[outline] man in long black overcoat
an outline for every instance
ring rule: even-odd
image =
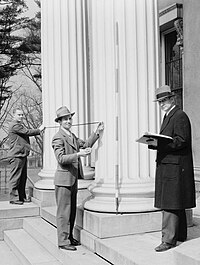
[[[173,94],[170,89],[170,87],[165,85],[157,89],[156,94],[156,101],[158,101],[161,108],[165,113],[162,125],[161,124],[160,134],[172,137],[172,141],[158,141],[157,147],[148,146],[151,149],[157,149],[156,169],[155,190],[155,207],[159,208],[163,210],[162,225],[162,243],[154,249],[159,252],[164,251],[176,246],[177,241],[185,241],[187,237],[187,225],[185,208],[186,209],[195,207],[195,189],[194,176],[192,152],[191,127],[189,119],[186,113],[179,108],[175,103],[175,99]]]

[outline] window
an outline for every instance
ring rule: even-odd
[[[166,84],[170,86],[172,90],[176,95],[176,103],[182,108],[183,104],[182,99],[183,81],[182,68],[182,53],[179,46],[176,44],[177,40],[177,31],[173,31],[165,35],[165,80]]]

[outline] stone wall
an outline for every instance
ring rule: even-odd
[[[200,10],[200,1],[192,0],[184,0],[183,3],[184,25],[183,23],[184,35],[184,87],[183,89],[184,93],[183,97],[184,101],[184,109],[189,116],[191,120],[193,133],[193,144],[194,164],[195,168],[196,178],[200,180],[200,114],[199,116],[200,108],[200,26],[200,18],[199,14]]]

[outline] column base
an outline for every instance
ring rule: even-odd
[[[42,169],[38,174],[38,175],[41,179],[34,184],[34,186],[36,189],[47,190],[54,190],[54,182],[53,184],[54,178],[55,170],[49,169],[51,170]]]
[[[124,214],[108,214],[92,212],[82,209],[80,206],[77,211],[77,216],[76,223],[79,227],[83,228],[81,231],[81,240],[82,244],[89,248],[91,247],[86,243],[91,241],[94,237],[102,239],[107,238],[117,237],[144,233],[160,231],[162,227],[162,211],[158,210],[153,212],[140,213]],[[188,228],[193,225],[193,217],[192,209],[187,209],[186,211],[187,223]],[[84,234],[85,232],[88,238],[86,240],[83,234]]]
[[[46,182],[46,180],[40,180],[40,183],[34,188],[33,193],[32,201],[34,202],[41,207],[54,206],[56,205],[54,187],[53,182]],[[91,193],[89,192],[88,187],[92,182],[94,180],[84,180],[80,179],[82,180],[78,180],[78,185],[77,204],[79,205],[84,204],[85,200],[88,200],[89,197],[91,197]],[[53,189],[41,189],[37,188],[38,186],[42,188],[45,183],[49,184],[49,186],[52,185]]]
[[[95,212],[108,213],[128,213],[147,212],[156,211],[153,205],[154,205],[154,199],[152,198],[120,198],[118,203],[119,205],[117,210],[117,200],[114,198],[90,198],[89,200],[85,202],[84,207],[86,210]]]
[[[94,168],[92,168],[88,166],[83,166],[83,172],[85,181],[86,180],[90,180],[94,179],[95,175],[95,171]]]
[[[102,239],[105,238],[115,237],[148,232],[157,231],[161,230],[161,225],[162,215],[161,211],[149,212],[145,213],[119,214],[107,214],[91,212],[85,210],[83,220],[83,229],[95,236]]]
[[[35,188],[34,188],[33,192],[33,196],[32,200],[33,202],[41,207],[54,206],[56,205],[55,197],[55,193],[54,190],[44,190],[43,188],[43,190]]]
[[[102,184],[94,181],[88,188],[93,196],[89,200],[85,202],[84,207],[87,210],[96,212],[111,213],[127,213],[144,212],[155,211],[154,204],[154,182],[134,183],[130,183],[120,184],[118,192],[118,196],[116,196],[116,191],[114,187],[114,183],[108,184]]]

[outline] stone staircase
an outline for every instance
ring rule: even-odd
[[[18,205],[11,205],[7,202],[0,202],[1,229],[2,237],[4,241],[0,241],[0,265],[61,265],[63,264],[68,265],[72,264],[77,265],[87,265],[91,264],[96,265],[104,265],[109,263],[86,248],[82,246],[78,246],[78,251],[74,252],[66,251],[58,249],[57,244],[57,234],[56,227],[47,221],[40,217],[40,207],[32,203],[20,206]],[[48,207],[53,210],[54,210],[52,214],[48,214],[50,218],[55,220],[55,207]]]
[[[59,265],[64,264],[68,265],[72,264],[79,265],[86,265],[90,264],[97,265],[109,264],[99,257],[82,246],[78,246],[78,251],[74,252],[66,251],[58,249],[57,244],[56,228],[48,223],[40,217],[35,218],[30,218],[24,219],[23,229],[18,229],[6,231],[4,233],[4,240],[21,262],[21,264],[35,264],[41,265],[45,264],[52,265]]]
[[[0,246],[0,265],[22,265],[26,264],[35,265],[87,265],[102,265],[106,264],[123,265],[200,265],[200,212],[197,207],[194,212],[194,225],[188,228],[188,240],[175,248],[163,253],[157,253],[153,250],[160,242],[161,232],[155,232],[115,237],[110,237],[101,239],[94,236],[79,225],[83,220],[83,211],[79,208],[78,218],[75,233],[76,238],[81,238],[82,245],[77,247],[78,250],[74,252],[59,250],[57,246],[57,237],[55,223],[55,219],[56,207],[54,206],[41,208],[33,203],[21,206],[11,205],[7,202],[0,202],[0,233],[1,237]]]

